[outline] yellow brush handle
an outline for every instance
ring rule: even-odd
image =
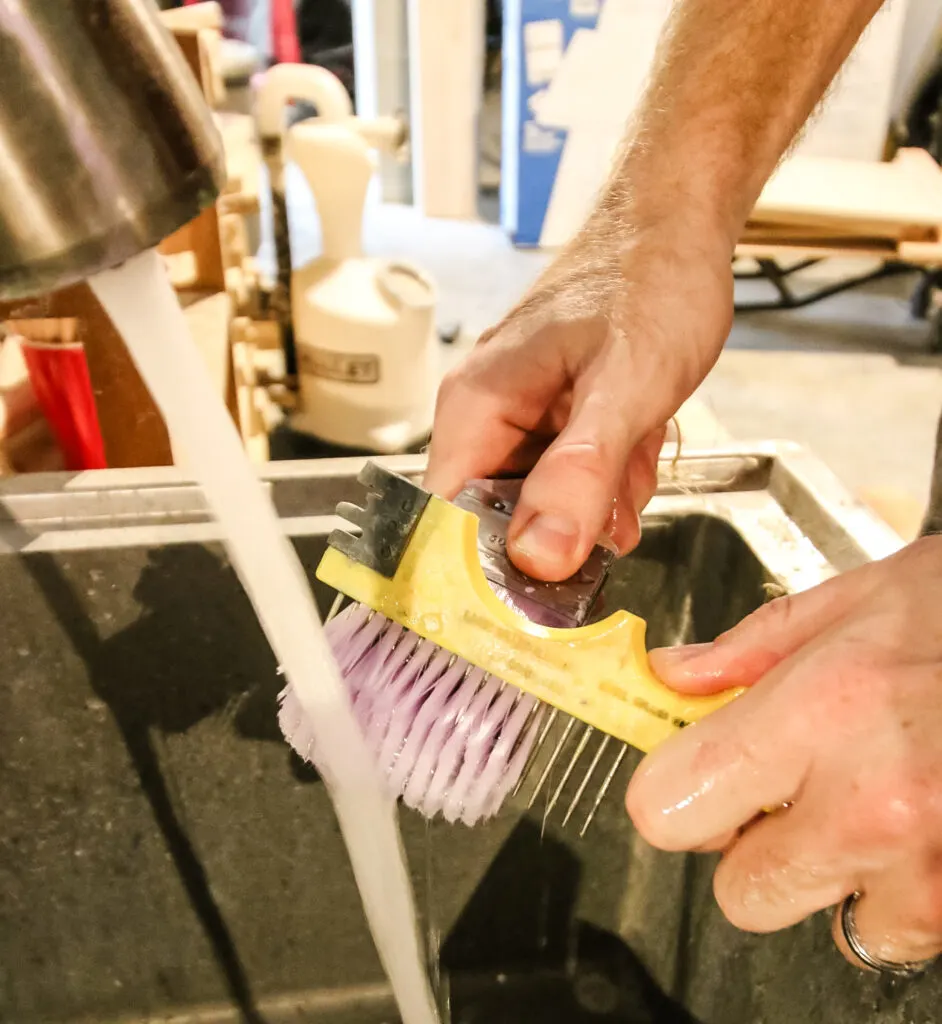
[[[510,684],[647,753],[678,730],[727,703],[742,691],[732,690],[710,697],[687,697],[670,690],[651,672],[644,644],[645,622],[622,610],[599,622],[575,629],[557,629],[534,624],[505,605],[490,588],[480,564],[477,547],[478,519],[472,514],[433,496],[422,513],[392,581],[329,547],[317,570],[318,579]]]

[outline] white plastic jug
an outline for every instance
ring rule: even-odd
[[[287,132],[287,156],[300,167],[314,195],[322,228],[322,254],[292,273],[291,300],[300,387],[300,407],[292,418],[292,427],[334,444],[386,453],[401,451],[421,440],[431,429],[437,374],[436,294],[433,282],[419,269],[403,262],[363,255],[362,226],[367,189],[375,167],[373,152],[351,118],[339,123],[316,119],[298,124]]]

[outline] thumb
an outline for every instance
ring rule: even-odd
[[[557,581],[567,579],[580,568],[608,525],[615,497],[619,494],[635,437],[624,422],[626,412],[598,390],[590,389],[575,400],[568,424],[545,452],[526,478],[508,535],[508,550],[515,564],[527,574],[544,580]],[[631,502],[624,502],[623,514],[637,516]]]
[[[653,670],[666,684],[681,692],[695,694],[711,694],[734,687],[751,686],[784,660],[843,618],[862,598],[866,588],[867,572],[865,567],[834,578],[807,591],[774,599],[743,619],[739,624],[710,643],[658,649],[650,652],[650,663]]]

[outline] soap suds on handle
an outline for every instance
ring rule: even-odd
[[[116,269],[97,275],[88,282],[122,337],[167,424],[174,448],[203,490],[208,504],[219,523],[227,551],[278,660],[314,730],[324,769],[323,776],[333,801],[376,946],[396,998],[404,1024],[437,1024],[438,1017],[422,954],[413,896],[398,827],[396,804],[382,788],[328,646],[309,584],[292,546],[282,530],[274,508],[247,459],[231,419],[213,387],[159,255],[151,249]]]

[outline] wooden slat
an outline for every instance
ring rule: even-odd
[[[218,213],[214,205],[205,209],[195,218],[161,242],[157,249],[165,256],[192,253],[196,271],[187,286],[203,290],[225,291],[225,278],[219,234]],[[208,3],[185,8],[189,15],[174,31],[175,37],[196,79],[211,104],[214,94],[212,69],[208,66],[205,33],[207,20],[222,15],[218,4]]]
[[[892,233],[901,228],[938,228],[942,223],[942,170],[923,150],[899,150],[893,162],[884,163],[804,157],[795,157],[784,162],[764,189],[750,219],[783,224],[852,224],[859,233],[872,234],[875,225]]]
[[[157,250],[168,256],[191,252],[193,261],[193,277],[188,286],[202,290],[225,291],[225,276],[220,237],[218,214],[215,204],[204,209],[198,216],[160,243]]]
[[[167,10],[161,12],[160,16],[164,24],[176,35],[195,34],[202,30],[209,29],[222,31],[224,27],[224,17],[221,5],[213,0],[207,0],[205,2]]]
[[[833,247],[821,244],[795,245],[770,243],[744,243],[737,245],[735,252],[736,258],[767,259],[787,259],[796,260],[810,258],[869,258],[885,260],[896,258],[897,252],[895,248],[863,248]]]
[[[856,247],[845,244],[828,245],[821,242],[805,244],[777,243],[773,240],[762,242],[744,242],[737,245],[735,252],[737,258],[761,259],[759,258],[796,260],[808,258],[868,258],[884,260],[897,260],[918,266],[933,267],[942,266],[942,243],[915,243],[903,242],[896,246],[863,245]]]
[[[413,168],[413,202],[426,216],[459,219],[476,219],[477,212],[478,121],[483,93],[485,2],[476,0],[409,0],[410,121]]]
[[[223,197],[238,197],[240,212],[258,211],[259,202],[261,156],[256,136],[254,120],[251,116],[228,112],[217,112],[214,117],[225,147],[228,181],[223,191]]]
[[[802,240],[813,238],[846,239],[851,242],[874,239],[884,242],[896,243],[902,241],[937,241],[939,237],[939,228],[914,226],[886,225],[867,221],[845,222],[831,222],[824,218],[808,223],[797,223],[784,224],[771,221],[749,220],[742,235],[744,240],[754,236],[779,239],[786,242],[793,239]]]

